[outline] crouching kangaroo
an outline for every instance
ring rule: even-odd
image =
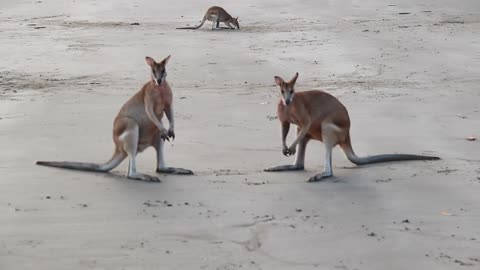
[[[174,115],[172,105],[172,91],[166,79],[167,73],[165,69],[170,57],[169,56],[159,63],[150,57],[146,57],[146,62],[151,68],[151,80],[144,85],[139,91],[124,104],[114,121],[113,130],[113,139],[115,146],[114,153],[111,159],[103,164],[71,162],[37,161],[36,164],[47,166],[78,170],[102,172],[107,172],[118,166],[128,155],[129,161],[127,175],[128,179],[132,179],[156,182],[161,182],[158,178],[153,176],[137,173],[135,160],[137,153],[141,152],[151,146],[155,147],[157,155],[157,173],[186,174],[194,174],[189,170],[178,168],[166,167],[163,152],[164,140],[175,139],[174,126]],[[164,112],[169,122],[169,130],[165,129],[162,123],[162,119]]]
[[[440,159],[439,157],[419,155],[401,154],[391,154],[377,155],[365,157],[358,157],[352,148],[350,136],[350,121],[348,113],[345,107],[336,98],[329,94],[322,91],[314,90],[295,93],[294,86],[298,76],[297,72],[294,77],[288,82],[277,76],[274,77],[275,83],[280,87],[281,93],[281,98],[277,108],[277,114],[282,126],[282,134],[283,154],[286,156],[294,155],[298,144],[298,152],[295,163],[291,165],[278,166],[264,169],[269,172],[293,170],[303,170],[307,143],[312,139],[324,142],[326,156],[324,172],[311,177],[307,182],[315,182],[333,176],[331,157],[333,147],[340,145],[349,160],[356,165],[362,165],[382,162],[412,160],[436,160]],[[286,139],[291,123],[298,126],[297,137],[289,148],[287,147]]]
[[[203,26],[203,25],[207,20],[212,21],[212,30],[217,29],[219,29],[220,22],[221,22],[227,25],[229,29],[234,29],[235,26],[237,29],[241,29],[240,28],[238,21],[238,17],[235,18],[230,15],[226,10],[221,7],[217,6],[211,6],[207,11],[204,16],[200,25],[193,27],[185,27],[175,28],[178,29],[198,29]]]

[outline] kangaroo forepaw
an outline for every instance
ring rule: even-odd
[[[192,175],[194,174],[193,171],[187,169],[179,168],[167,167],[165,168],[157,168],[156,172],[159,173],[170,174],[187,175]]]
[[[175,133],[173,129],[169,129],[168,132],[168,134],[167,134],[170,139],[171,137],[173,141],[175,138]]]
[[[296,165],[280,165],[282,166],[277,166],[264,169],[264,171],[269,172],[289,171],[297,171],[304,170],[304,166]]]
[[[318,174],[309,178],[308,182],[312,183],[313,182],[317,182],[322,180],[326,178],[332,177],[334,175],[331,173],[324,172],[319,174]]]
[[[161,140],[162,139],[165,141],[170,141],[170,139],[168,135],[159,135],[161,136]]]

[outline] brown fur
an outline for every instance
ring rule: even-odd
[[[123,159],[129,156],[129,167],[127,173],[127,178],[159,182],[158,178],[136,172],[136,155],[151,146],[155,147],[157,154],[157,172],[167,173],[188,174],[193,174],[190,170],[166,167],[163,158],[163,140],[175,139],[172,100],[172,91],[166,79],[166,65],[170,57],[170,55],[161,62],[157,64],[151,57],[146,57],[146,62],[151,68],[151,80],[144,85],[141,90],[128,100],[122,107],[114,121],[113,130],[113,140],[115,144],[114,154],[110,161],[103,164],[72,162],[61,162],[39,161],[36,163],[39,165],[71,169],[104,172],[109,171],[120,164]],[[168,130],[163,127],[162,119],[165,113],[171,125]]]
[[[322,141],[325,145],[326,157],[325,171],[309,179],[309,182],[319,181],[324,178],[333,176],[331,161],[331,156],[332,148],[337,145],[341,146],[350,161],[359,165],[381,162],[407,160],[435,160],[440,158],[430,156],[403,154],[389,154],[366,157],[358,157],[354,152],[351,144],[350,133],[350,121],[348,112],[344,105],[330,94],[318,90],[306,91],[296,93],[294,87],[296,81],[298,77],[297,73],[289,82],[285,82],[281,77],[275,76],[275,82],[279,86],[282,93],[282,97],[277,107],[277,112],[282,128],[282,135],[283,153],[287,156],[294,155],[297,151],[297,144],[298,148],[297,159],[293,165],[286,165],[278,166],[266,169],[268,171],[303,170],[304,166],[305,153],[307,144],[311,139]],[[291,124],[295,124],[298,128],[297,137],[290,147],[286,146],[286,138]]]
[[[164,111],[170,110],[172,103],[172,92],[167,80],[160,86],[156,85],[152,79],[144,85],[139,92],[138,92],[125,103],[122,107],[114,121],[113,138],[116,146],[120,146],[118,151],[124,152],[121,142],[119,138],[124,132],[128,130],[129,124],[133,120],[138,127],[139,127],[138,152],[141,152],[151,146],[155,146],[162,133],[166,136],[167,132],[165,129],[161,130],[151,121],[146,113],[145,107],[145,102],[151,102],[153,106],[155,115],[159,122],[161,121],[164,115]]]
[[[344,142],[350,127],[350,120],[346,109],[336,98],[325,92],[316,90],[297,92],[291,104],[287,106],[281,101],[278,102],[277,113],[279,120],[283,123],[287,122],[297,125],[300,129],[303,127],[309,126],[306,136],[312,139],[322,141],[322,124],[330,123],[341,128],[337,134],[337,139],[338,143]]]
[[[193,27],[181,27],[176,29],[197,29],[201,27],[208,19],[208,21],[212,21],[212,30],[216,29],[220,29],[219,24],[222,23],[227,24],[228,28],[233,29],[235,28],[240,29],[240,27],[238,21],[238,17],[232,17],[226,10],[221,7],[217,6],[211,6],[207,11],[204,16],[200,25]]]

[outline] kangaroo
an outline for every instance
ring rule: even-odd
[[[138,92],[125,103],[114,120],[113,129],[113,139],[115,146],[114,153],[111,159],[103,164],[71,162],[37,161],[36,164],[46,166],[78,170],[101,172],[108,172],[117,166],[128,156],[129,160],[129,164],[127,172],[127,177],[131,179],[155,182],[160,182],[159,178],[143,174],[137,173],[136,168],[136,155],[151,146],[155,147],[157,155],[157,167],[156,171],[159,173],[186,174],[190,175],[194,173],[188,169],[166,167],[163,152],[164,140],[175,139],[174,124],[174,115],[172,105],[172,91],[166,79],[167,73],[165,68],[171,56],[169,56],[157,64],[153,58],[146,56],[146,62],[151,68],[151,80],[144,85],[139,92]],[[169,122],[169,130],[165,129],[162,123],[162,119],[164,112]]]
[[[295,155],[298,144],[298,152],[294,165],[285,165],[268,168],[264,171],[272,172],[294,170],[304,170],[305,151],[308,143],[311,139],[322,141],[325,146],[325,167],[323,172],[309,178],[308,182],[315,182],[333,176],[332,165],[332,148],[339,144],[349,160],[356,165],[362,165],[382,162],[412,160],[437,160],[441,158],[433,156],[402,154],[391,154],[377,155],[365,157],[358,157],[353,150],[350,137],[350,119],[346,108],[340,101],[331,95],[325,92],[317,90],[306,91],[295,93],[294,86],[298,76],[297,72],[289,82],[285,82],[281,77],[275,76],[274,81],[280,87],[281,93],[281,98],[278,104],[277,111],[278,117],[281,123],[283,152],[285,156]],[[286,139],[291,124],[297,125],[297,136],[291,146],[287,148]]]
[[[175,28],[178,29],[198,29],[203,26],[203,25],[206,21],[207,20],[212,21],[212,31],[215,29],[219,29],[220,27],[219,26],[220,22],[221,22],[227,25],[229,29],[234,29],[235,26],[237,29],[241,29],[240,28],[238,21],[238,17],[232,17],[226,10],[221,7],[217,6],[213,6],[208,9],[203,18],[200,24],[200,25],[193,27],[185,27]]]

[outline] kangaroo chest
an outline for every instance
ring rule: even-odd
[[[301,127],[302,126],[302,122],[299,120],[301,119],[298,115],[297,109],[296,111],[295,108],[291,107],[287,107],[282,104],[279,104],[278,113],[279,120],[283,122],[288,122],[296,125]]]
[[[160,119],[163,115],[164,111],[170,107],[171,105],[172,96],[171,91],[168,85],[162,87],[155,88],[152,96],[154,100],[154,111],[158,118]]]
[[[159,119],[163,116],[163,112],[164,112],[166,107],[164,103],[160,101],[156,103],[154,107],[154,111],[157,116]]]

